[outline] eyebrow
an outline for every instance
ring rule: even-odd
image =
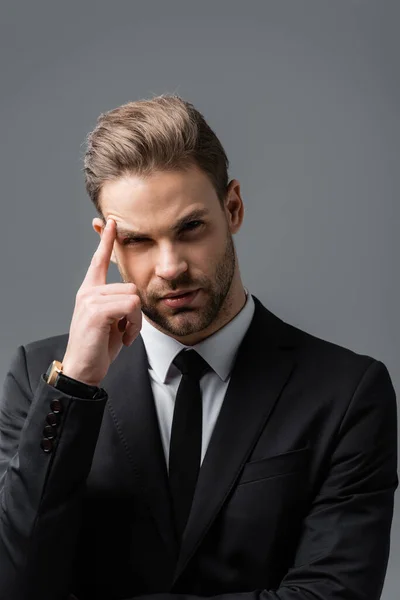
[[[193,220],[198,219],[207,215],[208,215],[209,211],[203,208],[194,210],[185,216],[178,220],[175,224],[171,229],[171,231],[177,231],[181,230],[184,226]],[[125,237],[131,239],[139,238],[150,237],[150,235],[146,233],[128,229],[122,228],[117,225],[117,229],[116,234],[118,238]]]

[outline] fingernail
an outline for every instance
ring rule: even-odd
[[[106,223],[106,228],[110,228],[111,223],[111,219],[108,219]]]

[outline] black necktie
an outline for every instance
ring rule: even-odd
[[[169,454],[169,481],[176,527],[179,540],[182,536],[190,510],[200,467],[202,435],[202,402],[200,386],[200,380],[203,374],[210,368],[207,362],[194,350],[182,350],[173,361],[182,374],[182,378],[177,393],[173,416]]]

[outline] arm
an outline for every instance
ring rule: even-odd
[[[0,409],[0,599],[12,600],[63,600],[67,597],[68,581],[80,524],[83,497],[87,477],[90,471],[107,397],[107,393],[95,400],[67,395],[49,385],[42,376],[33,390],[30,382],[25,349],[21,346],[17,351],[5,380]],[[141,326],[141,304],[135,284],[107,284],[106,279],[116,234],[115,221],[109,219],[80,289],[77,294],[63,364],[65,375],[84,384],[98,386],[123,346],[129,346],[139,334]],[[54,443],[45,442],[51,450],[47,453],[41,445],[44,427],[54,399],[61,405]],[[36,348],[31,357],[36,374],[45,360],[38,355],[41,349]]]
[[[81,500],[85,482],[90,469],[107,396],[98,400],[87,400],[71,397],[48,385],[42,377],[35,391],[31,389],[26,362],[25,349],[21,346],[14,355],[9,371],[6,376],[0,401],[0,597],[9,600],[56,600],[67,597],[68,580],[79,524]],[[51,403],[57,399],[61,403],[61,409],[52,450],[48,453],[42,449],[41,442],[47,415],[52,412]]]
[[[316,494],[303,525],[302,534],[293,565],[276,590],[257,590],[245,593],[232,593],[214,596],[213,600],[291,600],[376,600],[380,598],[387,566],[394,493],[398,483],[397,474],[397,423],[395,394],[388,372],[382,363],[374,361],[365,372],[354,393],[340,427],[327,470],[327,474]],[[201,600],[197,596],[180,594],[159,594],[136,598],[156,600]]]

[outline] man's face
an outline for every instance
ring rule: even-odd
[[[187,171],[171,172],[159,171],[146,178],[133,175],[128,175],[103,185],[100,202],[104,218],[113,218],[117,226],[117,236],[114,246],[113,260],[117,265],[123,281],[135,283],[141,301],[143,313],[159,328],[174,337],[183,338],[204,330],[209,327],[229,310],[231,288],[236,266],[234,245],[227,211],[222,209],[215,190],[207,176],[199,168],[191,167]],[[163,297],[179,290],[186,291],[198,290],[192,301],[179,307],[168,306]]]

